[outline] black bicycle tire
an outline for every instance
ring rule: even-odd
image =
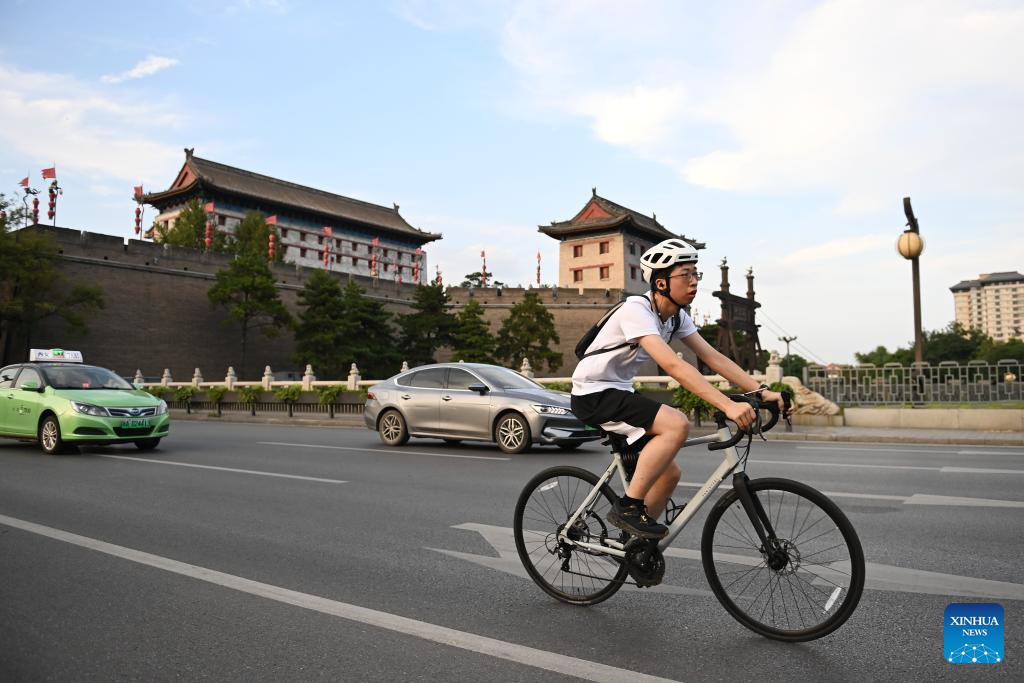
[[[517,551],[523,565],[531,579],[547,594],[562,602],[582,606],[587,606],[599,603],[607,599],[620,589],[628,574],[625,565],[620,563],[618,569],[607,585],[591,594],[581,595],[569,594],[559,590],[545,579],[537,569],[530,557],[531,554],[524,539],[523,526],[524,513],[534,491],[544,482],[556,477],[574,477],[582,480],[588,484],[586,491],[591,490],[600,479],[590,471],[570,466],[558,466],[540,472],[527,483],[520,495],[516,505],[513,529]],[[605,483],[600,492],[610,504],[614,502],[616,497],[610,486]]]
[[[774,628],[754,619],[735,603],[723,587],[714,563],[714,537],[719,522],[726,511],[739,498],[734,488],[730,489],[717,502],[708,515],[702,535],[702,562],[707,579],[713,592],[719,601],[733,617],[747,628],[765,637],[786,642],[803,642],[817,639],[832,633],[846,622],[856,609],[863,591],[865,576],[865,568],[863,550],[855,530],[847,517],[835,503],[821,492],[801,482],[778,478],[764,478],[749,481],[751,495],[763,490],[776,490],[798,495],[817,506],[836,524],[847,547],[851,564],[851,580],[842,604],[830,618],[810,628],[794,630]]]

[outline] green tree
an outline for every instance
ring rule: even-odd
[[[523,358],[528,359],[532,367],[539,369],[545,364],[551,372],[562,366],[562,356],[556,351],[551,350],[550,345],[561,343],[555,328],[553,316],[542,303],[538,294],[532,291],[526,293],[523,300],[513,306],[508,317],[503,323],[498,335],[496,355],[510,365],[516,368]]]
[[[399,371],[401,355],[395,341],[396,336],[392,323],[392,315],[386,311],[383,303],[366,297],[363,288],[351,281],[342,292],[343,324],[341,330],[343,349],[340,353],[349,362],[355,362],[362,376],[368,378],[387,378]]]
[[[783,357],[781,364],[785,375],[791,376],[802,377],[803,369],[810,363],[804,358],[797,354],[790,354]]]
[[[467,287],[478,288],[483,287],[483,274],[481,271],[477,271],[464,276],[464,279],[460,285],[460,287]],[[505,283],[497,280],[494,280],[492,275],[488,274],[487,287],[506,287]]]
[[[0,223],[0,361],[5,363],[15,360],[12,348],[15,338],[26,347],[30,347],[35,332],[42,321],[53,318],[61,319],[67,326],[69,334],[86,334],[88,330],[86,319],[89,313],[104,307],[103,291],[98,287],[69,282],[57,267],[58,247],[50,237],[34,229],[13,230],[21,215],[16,209],[7,213],[7,218]],[[0,193],[0,211],[7,212],[11,201]]]
[[[452,343],[455,358],[467,362],[494,363],[494,356],[496,345],[496,339],[490,331],[490,325],[483,317],[483,308],[475,299],[471,299],[456,316],[456,325],[454,330]]]
[[[276,337],[282,328],[291,326],[291,316],[280,299],[272,274],[264,256],[253,253],[244,253],[236,256],[229,266],[216,274],[216,283],[207,291],[211,305],[226,307],[229,318],[240,325],[241,356],[240,371],[244,374],[247,370],[246,361],[247,345],[250,332],[258,331],[269,337]]]
[[[401,332],[400,349],[404,359],[412,366],[435,362],[434,355],[439,347],[452,344],[452,336],[455,326],[455,317],[447,311],[449,298],[442,287],[435,285],[417,285],[414,295],[413,313],[400,316],[398,322]]]
[[[269,240],[269,235],[274,233],[276,246],[275,253],[275,262],[281,262],[285,254],[281,244],[279,231],[276,226],[266,224],[266,218],[261,212],[251,211],[246,213],[241,222],[236,226],[228,247],[231,252],[238,254],[255,254],[267,259]]]
[[[336,279],[323,270],[315,270],[298,296],[299,304],[304,309],[300,312],[295,334],[296,342],[295,361],[301,365],[311,364],[318,375],[324,378],[337,378],[349,369],[346,363],[352,363],[352,358],[347,348],[346,331],[346,313],[342,296],[342,288]]]
[[[858,363],[865,364],[873,364],[880,367],[887,363],[899,363],[904,365],[908,365],[914,360],[913,351],[903,348],[899,348],[890,353],[885,345],[879,345],[874,350],[863,353],[855,353],[854,356]]]
[[[1016,360],[1020,362],[1024,362],[1024,342],[1020,339],[1011,339],[1006,342],[997,342],[990,340],[984,344],[975,357],[976,359],[983,360],[994,364],[1001,360]]]
[[[967,329],[958,323],[952,322],[943,329],[924,332],[923,347],[923,359],[933,365],[943,361],[954,361],[960,363],[966,363],[977,355],[985,344],[990,338],[978,329]]]

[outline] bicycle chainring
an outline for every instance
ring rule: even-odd
[[[660,584],[663,579],[666,566],[664,557],[657,545],[657,541],[642,539],[634,539],[628,543],[624,549],[625,553],[624,563],[630,576],[639,587],[650,587]]]

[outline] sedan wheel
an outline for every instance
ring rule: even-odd
[[[64,447],[61,435],[59,423],[56,417],[50,415],[44,419],[39,429],[39,442],[44,453],[51,455],[61,454],[64,450]]]
[[[495,439],[502,451],[511,454],[521,453],[529,449],[532,438],[529,425],[521,415],[514,413],[510,413],[501,417],[495,431]]]
[[[403,416],[396,410],[389,410],[380,418],[379,425],[379,434],[383,443],[390,446],[399,446],[407,442],[409,438],[407,426]]]

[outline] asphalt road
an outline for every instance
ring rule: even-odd
[[[527,579],[509,546],[515,500],[528,478],[547,466],[569,463],[600,472],[608,459],[599,443],[570,454],[548,448],[508,458],[494,446],[417,441],[389,450],[368,430],[177,422],[159,450],[142,455],[133,448],[88,448],[78,455],[46,457],[33,445],[0,441],[0,681],[42,680],[453,681],[645,680],[645,676],[684,681],[749,680],[1024,680],[1024,449],[785,442],[756,443],[748,474],[796,478],[829,493],[854,522],[869,562],[868,585],[857,611],[842,629],[816,642],[794,645],[769,641],[743,628],[711,597],[698,560],[669,556],[663,591],[624,590],[600,605],[581,609],[552,601]],[[997,664],[953,665],[943,659],[943,609],[952,602],[997,602],[1005,609],[1005,660]],[[679,455],[684,471],[679,498],[684,501],[713,470],[719,458],[698,446]],[[676,548],[697,549],[705,511],[676,539]]]

